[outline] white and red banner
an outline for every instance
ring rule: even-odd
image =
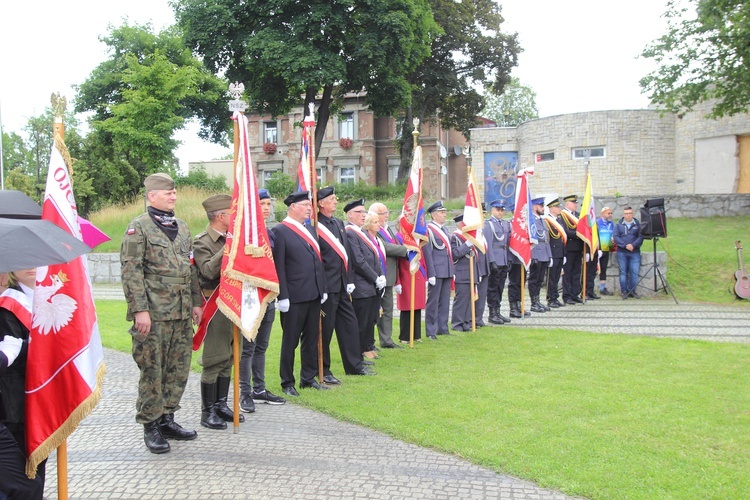
[[[242,331],[244,337],[250,340],[254,340],[268,304],[275,299],[279,291],[279,286],[270,244],[259,201],[256,178],[252,165],[247,134],[247,119],[243,113],[235,112],[233,118],[238,124],[240,146],[235,173],[233,195],[231,205],[231,218],[222,260],[222,271],[217,300],[219,309]]]
[[[486,253],[485,242],[482,236],[482,228],[484,225],[484,215],[482,209],[474,174],[473,168],[469,165],[468,170],[468,182],[463,217],[464,226],[462,230],[464,237],[473,243],[475,248],[484,253]]]
[[[302,192],[306,190],[310,192],[310,198],[313,199],[313,193],[317,184],[317,174],[314,167],[314,137],[312,132],[315,126],[314,116],[312,112],[304,118],[302,130],[302,140],[300,157],[300,161],[298,167],[298,183],[297,190]]]
[[[422,196],[422,153],[421,146],[417,145],[414,150],[413,159],[409,178],[407,182],[402,211],[399,220],[399,231],[403,239],[403,243],[409,251],[410,269],[414,274],[419,267],[421,253],[420,248],[427,240],[427,226],[424,211],[424,202]]]
[[[576,228],[576,233],[588,246],[589,250],[592,254],[597,251],[599,246],[598,237],[598,232],[595,203],[592,192],[591,174],[587,174],[587,180],[586,189],[583,202],[581,208],[580,216]]]
[[[513,218],[511,221],[511,236],[509,246],[511,252],[518,257],[524,265],[527,271],[531,261],[531,251],[532,245],[536,244],[537,240],[532,238],[529,225],[532,221],[530,212],[531,206],[530,192],[528,182],[528,175],[533,175],[534,170],[532,166],[521,170],[517,174],[517,181],[515,197],[515,206]]]
[[[26,376],[26,443],[28,454],[26,472],[31,478],[35,475],[37,466],[73,432],[77,426],[93,409],[101,398],[101,384],[106,370],[86,259],[83,255],[66,264],[52,265],[38,268],[34,297]],[[52,150],[41,217],[52,222],[79,239],[82,238],[69,169],[60,150],[67,152],[61,138],[57,137]]]

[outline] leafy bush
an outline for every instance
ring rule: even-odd
[[[189,172],[187,176],[177,176],[175,179],[176,188],[193,187],[197,189],[213,192],[225,192],[228,190],[226,182],[226,178],[224,175],[210,176],[205,172],[205,167],[198,167]]]
[[[283,200],[287,196],[294,191],[296,184],[296,180],[281,171],[278,171],[273,173],[269,179],[266,178],[265,187],[269,192],[272,198]]]

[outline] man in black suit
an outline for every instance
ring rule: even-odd
[[[295,380],[293,372],[296,346],[301,343],[301,355],[300,388],[328,389],[327,386],[319,384],[316,380],[318,350],[317,345],[321,305],[327,300],[326,285],[320,248],[316,235],[310,227],[304,223],[312,216],[312,204],[307,191],[299,191],[289,195],[284,201],[287,206],[287,217],[273,229],[274,237],[273,255],[279,281],[280,292],[278,298],[278,308],[281,314],[282,336],[280,367],[281,385],[285,394],[293,397],[300,396],[295,387]]]
[[[583,241],[577,236],[576,231],[579,213],[577,210],[577,195],[564,196],[565,208],[561,213],[567,238],[565,257],[566,260],[563,269],[563,297],[565,304],[572,305],[584,302],[580,297],[581,289],[581,274],[583,254]]]
[[[544,219],[549,235],[552,264],[549,268],[546,294],[547,306],[551,308],[556,308],[563,307],[564,303],[559,300],[559,283],[565,259],[565,244],[567,237],[564,228],[565,223],[561,214],[560,198],[555,198],[547,203],[549,214]]]
[[[376,373],[364,367],[358,332],[358,325],[350,294],[355,290],[352,276],[351,253],[345,231],[343,221],[333,216],[338,203],[333,186],[328,186],[318,190],[318,231],[325,276],[327,285],[328,299],[322,306],[324,377],[324,383],[336,385],[341,383],[332,373],[330,367],[330,345],[335,327],[337,340],[345,373],[349,375],[372,375]]]

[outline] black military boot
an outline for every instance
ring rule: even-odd
[[[234,412],[227,406],[228,393],[230,385],[230,377],[217,377],[217,397],[216,402],[214,405],[214,410],[216,415],[223,420],[227,422],[233,422],[234,418]],[[244,422],[244,415],[240,414],[239,417],[239,422]]]
[[[170,452],[170,445],[164,438],[160,432],[159,419],[144,425],[144,441],[149,451],[155,454],[160,454]]]
[[[544,307],[540,302],[538,296],[532,296],[531,305],[530,310],[533,312],[540,313],[544,313],[547,311]]]
[[[197,436],[197,432],[194,430],[189,430],[185,429],[179,424],[174,421],[174,413],[164,414],[161,419],[160,428],[161,434],[166,438],[170,438],[178,440],[194,440]]]
[[[523,317],[530,317],[531,315],[529,311],[528,310],[524,310],[523,315]],[[515,304],[517,304],[516,306],[520,315],[521,307],[521,303],[520,301]]]
[[[202,410],[201,413],[201,425],[210,429],[226,429],[227,427],[226,423],[215,414],[214,406],[216,402],[217,387],[217,383],[202,383],[201,384]]]
[[[490,323],[499,324],[504,324],[505,322],[500,318],[499,313],[499,308],[497,307],[490,307],[489,310],[489,315],[488,320]]]

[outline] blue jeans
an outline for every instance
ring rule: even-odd
[[[641,256],[640,252],[631,252],[618,249],[617,254],[619,269],[619,278],[621,291],[624,296],[634,292],[639,279],[639,273],[641,260]]]

